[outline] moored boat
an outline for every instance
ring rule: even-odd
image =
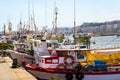
[[[58,49],[60,50],[56,50],[56,54],[58,55],[53,55],[39,56],[38,60],[39,64],[37,66],[32,64],[27,64],[26,67],[27,71],[28,71],[32,74],[37,78],[41,80],[119,80],[120,78],[120,66],[119,62],[117,63],[110,62],[109,59],[112,59],[109,56],[110,55],[115,57],[116,54],[119,55],[120,55],[118,52],[116,53],[109,54],[107,53],[104,54],[95,53],[94,54],[89,51],[90,50],[70,49],[65,50],[61,49],[62,50]],[[99,58],[101,56],[103,56],[103,59],[101,59],[95,58],[95,57],[99,54]],[[106,58],[102,55],[106,55],[108,56],[107,59],[106,60],[102,60]],[[90,62],[90,59],[88,58],[93,58],[94,56],[94,60],[92,59]],[[93,56],[91,57],[89,56],[90,53]],[[82,63],[86,63],[85,65]],[[93,55],[96,54],[96,56]],[[110,49],[109,52],[111,51]],[[85,53],[86,52],[88,53]],[[118,60],[118,57],[117,58]]]
[[[30,63],[34,63],[35,62],[34,55],[34,51],[33,51],[31,42],[14,42],[13,45],[14,45],[14,49],[12,50],[6,50],[6,52],[10,54],[10,56],[13,60],[16,59],[17,60],[17,64],[20,65],[22,65],[22,62],[25,62],[26,64]]]

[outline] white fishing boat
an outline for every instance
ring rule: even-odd
[[[36,59],[38,55],[41,56],[39,55],[44,55],[49,54],[48,50],[45,50],[49,47],[50,49],[50,47],[55,45],[59,43],[58,42],[57,40],[46,40],[48,41],[41,39],[41,36],[38,36],[38,33],[36,37],[34,34],[34,39],[24,40],[23,38],[21,42],[21,39],[20,41],[16,41],[12,44],[14,45],[14,49],[12,50],[6,50],[7,53],[9,53],[11,58],[13,59],[17,59],[17,63],[20,65],[22,65],[22,63],[29,64],[27,63],[37,64],[38,62],[34,60]]]
[[[26,64],[30,63],[34,63],[35,61],[34,56],[34,52],[32,48],[32,43],[30,42],[14,42],[13,45],[14,45],[14,49],[12,50],[6,50],[6,52],[10,54],[10,56],[13,60],[16,59],[18,64],[21,65],[22,65],[23,62],[27,63]]]

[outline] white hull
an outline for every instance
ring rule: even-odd
[[[66,73],[64,72],[53,72],[41,70],[40,72],[40,70],[36,70],[28,68],[26,68],[28,72],[29,72],[34,75],[37,79],[42,80],[66,80],[66,76],[65,78]],[[116,72],[90,72],[86,73],[88,72],[82,73],[84,74],[84,78],[81,80],[120,80],[120,71]],[[77,74],[73,73],[73,79],[71,80],[77,80],[75,77],[75,75]]]
[[[26,53],[20,53],[16,51],[12,52],[10,54],[12,58],[13,59],[17,59],[17,63],[20,65],[22,65],[22,62],[25,62],[26,64],[30,63],[34,63],[35,61],[33,56],[25,54]]]

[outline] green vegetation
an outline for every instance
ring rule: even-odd
[[[90,40],[91,36],[81,36],[81,35],[77,38],[75,38],[75,43],[83,43],[81,44],[86,45],[86,46],[89,50],[90,46]]]
[[[76,42],[78,42],[83,43],[88,41],[91,37],[92,36],[84,36],[86,37],[82,37],[76,38]]]
[[[58,40],[58,42],[62,42],[64,38],[64,36],[56,36],[54,37],[48,37],[45,39],[50,40]]]
[[[0,50],[13,49],[14,48],[12,44],[4,43],[0,43]]]

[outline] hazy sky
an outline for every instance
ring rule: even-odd
[[[54,10],[54,2],[56,2],[56,6],[58,7],[58,27],[63,27],[67,26],[69,27],[73,27],[74,17],[74,0],[0,0],[0,31],[5,23],[7,27],[8,23],[8,20],[9,22],[10,20],[13,25],[13,30],[17,30],[17,24],[19,23],[20,19],[27,24],[28,23],[29,15],[28,17],[29,11],[32,16],[33,9],[34,8],[34,11],[36,24],[39,28],[40,30],[41,26],[46,26],[46,24],[49,28],[52,27],[53,16]],[[102,22],[116,20],[120,20],[120,0],[75,0],[76,3],[75,8],[76,25],[80,25],[84,22]],[[28,9],[29,3],[30,1],[30,6]],[[29,10],[30,7],[30,12]],[[33,6],[33,8],[31,7]]]

